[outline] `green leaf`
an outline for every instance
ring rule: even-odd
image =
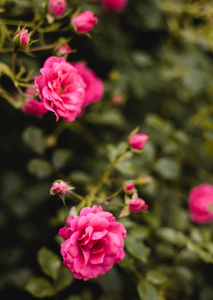
[[[37,158],[33,158],[35,159],[32,159],[28,162],[27,167],[28,171],[33,175],[40,179],[42,179],[46,178],[50,176],[53,170],[52,166],[45,160],[43,159]]]
[[[137,289],[139,296],[141,300],[158,300],[158,294],[156,288],[151,284],[144,280],[142,281],[140,281],[137,287]]]
[[[38,252],[38,261],[41,268],[43,272],[52,278],[55,279],[58,277],[59,271],[61,267],[61,261],[59,257],[54,253],[45,247],[42,247]]]
[[[127,237],[125,240],[125,246],[129,254],[133,256],[135,258],[143,262],[144,263],[146,263],[148,259],[148,257],[150,253],[150,248],[146,247],[143,243],[137,241],[133,238],[131,237]]]
[[[151,269],[153,270],[149,270],[146,275],[146,279],[152,282],[153,284],[158,285],[162,284],[168,279],[166,273],[159,269]]]
[[[17,82],[15,80],[13,72],[11,68],[6,64],[2,62],[0,62],[0,78],[2,75],[3,74],[9,77],[13,82],[15,86],[17,86]]]
[[[34,126],[29,126],[24,130],[22,135],[23,139],[28,146],[32,148],[35,152],[39,154],[43,154],[45,150],[45,139],[43,133],[43,132],[41,129]]]
[[[189,242],[187,245],[187,249],[192,252],[196,253],[204,262],[209,263],[213,263],[213,253],[212,253],[209,251],[205,249],[200,246],[193,243],[194,242]]]
[[[163,178],[173,180],[178,178],[180,174],[180,164],[176,161],[168,157],[162,157],[157,161],[155,165],[155,169]]]
[[[72,152],[68,149],[58,149],[54,151],[52,158],[53,163],[56,168],[60,168],[59,169],[64,167],[70,158],[72,154]]]
[[[164,241],[180,246],[185,246],[187,244],[188,240],[188,239],[181,231],[177,231],[172,228],[168,227],[163,227],[158,230],[157,231],[157,236],[163,240]]]
[[[35,297],[39,298],[50,297],[54,295],[55,295],[55,291],[53,287],[50,282],[46,279],[41,277],[34,277],[30,279],[25,287],[26,290]]]
[[[70,270],[67,268],[63,266],[60,269],[56,282],[56,287],[57,291],[61,291],[67,287],[72,284],[74,278],[73,277]]]

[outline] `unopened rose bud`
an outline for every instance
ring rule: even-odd
[[[72,51],[68,44],[64,45],[60,45],[55,48],[55,52],[57,57],[61,57],[63,56],[66,60],[68,56],[71,52]]]
[[[142,176],[138,178],[137,178],[135,182],[136,185],[144,186],[149,184],[153,183],[153,181],[152,177],[146,176]]]
[[[124,187],[124,191],[129,194],[132,194],[135,190],[135,186],[133,182],[129,182],[125,184]]]
[[[92,11],[86,11],[82,13],[81,13],[76,16],[73,17],[71,21],[71,25],[73,25],[74,29],[77,33],[79,33],[83,34],[88,32],[92,30],[93,26],[98,22],[98,18],[96,17],[94,17],[94,15]]]
[[[136,198],[135,198],[131,200],[130,199],[129,206],[129,210],[133,213],[137,214],[142,212],[147,209],[148,209],[148,205],[146,205],[144,200],[138,197]]]
[[[28,45],[30,40],[30,36],[27,29],[23,29],[21,30],[20,30],[15,34],[13,38],[13,42],[14,42],[16,46],[20,47],[24,47]]]
[[[136,134],[132,136],[129,141],[129,144],[132,150],[137,152],[143,149],[146,143],[149,138],[147,135],[143,134]]]
[[[48,6],[48,10],[49,14],[53,16],[54,17],[58,17],[62,15],[64,13],[67,3],[65,0],[50,0]]]
[[[124,97],[120,94],[114,94],[111,99],[112,103],[118,105],[116,104],[120,104],[124,102]]]
[[[56,180],[52,185],[51,189],[50,190],[50,194],[53,195],[58,195],[59,197],[62,201],[65,206],[65,196],[66,192],[70,191],[75,188],[69,185],[65,182],[61,180]]]
[[[66,182],[62,181],[58,181],[54,182],[50,190],[50,194],[53,195],[61,195],[65,194],[67,190],[67,186],[68,186]]]

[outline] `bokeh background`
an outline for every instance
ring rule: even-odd
[[[84,115],[73,123],[55,122],[55,116],[49,113],[41,119],[27,115],[6,101],[3,92],[0,104],[0,157],[1,161],[0,216],[0,287],[1,299],[19,296],[22,300],[36,299],[23,289],[31,276],[41,276],[42,272],[37,261],[37,253],[43,245],[60,256],[57,232],[63,225],[70,206],[75,204],[75,200],[68,197],[66,207],[55,197],[48,195],[53,181],[59,178],[72,183],[79,194],[85,195],[95,183],[121,142],[126,141],[131,131],[139,125],[140,132],[149,135],[149,140],[143,152],[122,162],[113,173],[111,184],[103,189],[103,194],[113,190],[120,181],[147,175],[153,177],[153,183],[145,187],[138,187],[139,194],[149,204],[149,213],[142,216],[132,216],[120,219],[127,229],[126,258],[105,275],[87,282],[74,280],[56,299],[73,300],[107,299],[178,300],[213,300],[212,269],[213,257],[212,224],[202,225],[193,223],[189,218],[188,195],[191,188],[203,182],[213,183],[213,54],[213,16],[212,1],[140,0],[129,0],[123,13],[106,12],[99,1],[68,1],[68,8],[76,10],[80,5],[83,10],[92,10],[99,20],[90,36],[78,36],[69,31],[70,14],[49,26],[49,30],[38,33],[39,42],[46,44],[53,43],[63,37],[74,51],[68,56],[68,62],[84,60],[104,82],[105,92],[102,101],[86,108]],[[2,48],[11,46],[11,39],[21,19],[23,24],[30,27],[39,20],[45,0],[20,0],[16,1],[0,1],[0,44]],[[37,75],[46,58],[53,55],[52,49],[31,54],[19,53],[17,69],[24,65],[24,73]],[[1,85],[13,95],[15,103],[19,102],[18,96],[11,80],[0,69]],[[11,67],[11,52],[0,52],[0,60]],[[132,272],[135,267],[148,283],[144,286]],[[119,196],[116,201],[123,201]]]

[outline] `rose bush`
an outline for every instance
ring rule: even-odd
[[[61,244],[61,253],[63,257],[63,264],[70,269],[74,277],[80,279],[87,280],[91,278],[95,278],[105,273],[112,268],[113,265],[121,261],[125,255],[124,250],[124,239],[126,236],[126,231],[122,224],[115,221],[115,217],[109,212],[104,212],[101,207],[93,206],[92,208],[86,207],[81,210],[80,217],[76,217],[71,220],[69,227],[60,229],[59,235],[67,240]]]
[[[0,49],[0,89],[1,123],[0,148],[1,152],[0,227],[2,241],[0,266],[0,291],[2,299],[11,299],[19,295],[24,300],[43,298],[66,300],[127,300],[131,299],[202,300],[212,299],[213,251],[211,188],[204,188],[202,183],[212,186],[212,157],[213,153],[212,126],[212,19],[209,1],[139,0],[56,1],[22,1],[2,0],[1,4]],[[126,253],[125,258],[101,276],[97,276],[116,262],[116,250],[108,261],[107,243],[111,234],[100,226],[95,228],[93,223],[101,213],[116,217],[113,222],[123,224],[118,227],[127,229],[121,254]],[[98,20],[94,30],[84,34],[76,32],[71,24],[72,17],[78,15],[80,11],[93,11]],[[22,29],[28,29],[28,45],[21,45],[20,34],[14,42],[13,37]],[[149,136],[149,143],[141,139],[129,140],[140,131]],[[92,212],[92,205],[101,205],[103,211]],[[120,252],[114,233],[111,245]],[[59,11],[51,11],[49,6],[58,4]],[[31,85],[36,75],[37,91]],[[145,213],[134,213],[145,209],[146,204],[150,209]],[[60,230],[62,237],[57,234],[65,222],[67,227]],[[87,206],[84,216],[78,215]],[[74,279],[72,272],[78,277],[85,280]],[[108,262],[107,266],[103,264],[105,257]],[[83,228],[73,232],[72,228]],[[69,62],[65,60],[69,54]]]

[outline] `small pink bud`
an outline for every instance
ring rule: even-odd
[[[50,0],[49,3],[48,8],[49,14],[53,16],[53,17],[57,17],[60,16],[64,13],[67,3],[65,0]]]
[[[92,11],[86,11],[82,13],[81,13],[76,16],[73,17],[70,24],[74,26],[74,30],[78,33],[82,33],[80,34],[86,33],[92,30],[93,26],[98,22],[98,18],[96,17],[94,17],[94,15]]]
[[[151,177],[147,176],[142,176],[138,178],[137,179],[135,182],[137,185],[143,186],[153,183],[153,179]]]
[[[14,43],[18,46],[21,47],[27,46],[28,45],[30,40],[30,36],[27,29],[22,29],[17,32],[13,38]]]
[[[61,57],[63,56],[66,60],[68,56],[71,52],[71,49],[68,44],[64,45],[60,45],[55,48],[56,55],[57,57]]]
[[[67,189],[67,183],[63,181],[58,181],[54,182],[51,188],[50,193],[53,195],[61,195],[66,193]]]
[[[129,210],[133,213],[137,214],[142,212],[148,208],[148,205],[146,205],[144,200],[138,197],[136,198],[135,198],[131,200],[130,199],[129,206]]]
[[[129,194],[133,193],[135,190],[135,186],[133,182],[130,182],[124,185],[124,191]]]
[[[120,94],[114,94],[111,99],[112,103],[115,104],[119,104],[123,103],[124,99],[122,95]]]
[[[143,134],[136,134],[132,136],[129,141],[130,146],[134,152],[135,149],[137,151],[142,150],[146,143],[149,138],[147,135]]]

